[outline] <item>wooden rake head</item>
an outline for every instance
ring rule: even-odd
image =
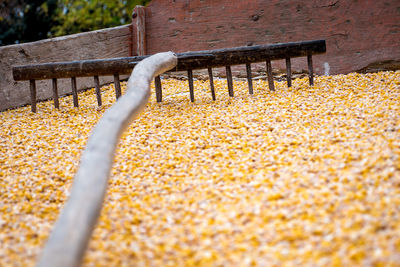
[[[291,87],[291,58],[300,57],[307,57],[309,80],[310,85],[314,85],[313,78],[313,70],[312,55],[326,53],[326,45],[325,40],[308,41],[251,46],[181,53],[177,53],[178,61],[177,67],[169,71],[187,71],[190,94],[190,100],[194,102],[193,70],[202,69],[208,69],[212,99],[216,100],[215,93],[212,68],[221,67],[225,66],[229,97],[234,97],[234,90],[233,86],[231,66],[245,64],[246,69],[249,93],[253,94],[252,74],[251,63],[266,62],[266,70],[269,88],[271,90],[275,90],[273,79],[271,61],[274,60],[286,59],[287,83],[288,87]],[[76,82],[76,77],[94,77],[94,83],[97,97],[98,105],[102,105],[100,90],[99,76],[114,75],[115,92],[117,100],[121,95],[121,89],[119,75],[130,73],[136,64],[149,56],[136,56],[132,57],[90,60],[25,65],[13,67],[13,72],[14,80],[19,81],[26,80],[30,80],[31,104],[32,112],[36,112],[36,80],[48,79],[52,79],[53,98],[55,107],[59,108],[57,81],[58,78],[70,78],[73,98],[73,102],[75,107],[79,106]],[[160,76],[155,77],[156,98],[157,102],[162,102],[162,88]]]

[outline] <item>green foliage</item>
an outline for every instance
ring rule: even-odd
[[[39,40],[51,37],[59,36],[121,25],[130,23],[133,9],[136,5],[147,5],[151,0],[44,0],[0,0],[0,45],[19,43]]]
[[[56,36],[94,30],[109,27],[116,26],[128,23],[131,21],[131,16],[133,9],[136,5],[146,5],[150,0],[122,0],[118,1],[112,0],[59,0],[59,5],[57,21],[59,25],[54,27],[52,30]]]
[[[57,0],[3,0],[0,4],[0,45],[4,45],[25,42],[34,41],[52,36],[51,29],[58,23],[52,19],[56,16],[57,4]]]

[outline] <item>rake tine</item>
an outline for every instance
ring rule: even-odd
[[[76,81],[76,77],[72,77],[71,79],[71,83],[72,89],[73,99],[74,107],[79,107],[78,99],[77,88]]]
[[[190,69],[187,71],[188,73],[189,88],[190,92],[190,98],[191,102],[194,102],[194,90],[193,77],[193,73],[191,69]]]
[[[229,94],[230,97],[234,97],[233,85],[232,76],[231,68],[230,66],[226,66],[226,74],[228,86],[228,90]]]
[[[160,76],[156,76],[155,79],[155,85],[156,101],[158,102],[162,102],[162,87],[161,80]]]
[[[313,67],[312,56],[313,55],[309,54],[307,56],[308,67],[309,73],[309,82],[310,86],[313,86],[314,85],[313,72]]]
[[[35,80],[30,80],[30,85],[31,101],[31,111],[35,113],[36,113],[36,85]]]
[[[267,76],[268,80],[269,88],[271,91],[275,91],[274,82],[272,72],[271,60],[268,58],[267,57],[266,64]]]
[[[99,108],[101,105],[102,107],[102,101],[100,89],[99,76],[95,75],[97,76],[94,76],[95,89],[96,93],[97,100]]]
[[[251,65],[250,63],[246,63],[246,69],[248,85],[249,90],[249,94],[253,95],[253,89],[252,74]]]
[[[208,71],[210,84],[212,99],[213,100],[215,101],[216,100],[215,91],[213,79],[212,67],[211,69],[209,66]]]
[[[114,74],[114,81],[115,89],[116,97],[117,101],[118,99],[121,95],[121,88],[120,83],[119,76],[118,74]]]
[[[56,109],[59,109],[59,102],[58,91],[57,80],[58,79],[54,78],[52,80],[52,85],[53,95],[54,105]]]
[[[287,80],[287,86],[290,87],[292,86],[292,79],[291,62],[290,57],[286,57],[286,64]]]

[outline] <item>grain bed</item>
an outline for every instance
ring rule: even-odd
[[[356,74],[316,77],[315,86],[309,88],[307,79],[295,79],[290,90],[284,82],[275,82],[276,92],[270,92],[265,81],[254,81],[255,96],[248,96],[246,82],[234,81],[236,98],[228,98],[225,80],[215,80],[217,102],[211,100],[207,81],[195,81],[196,103],[189,103],[187,81],[172,80],[163,81],[165,102],[156,104],[154,95],[144,112],[131,126],[120,142],[103,211],[86,255],[84,265],[122,266],[275,266],[312,265],[320,266],[357,265],[400,266],[400,71],[371,74]],[[114,102],[113,85],[102,88],[104,107],[98,110],[93,90],[81,93],[79,110],[71,107],[72,96],[59,99],[62,110],[55,110],[51,102],[39,103],[38,113],[34,114],[26,107],[0,113],[0,244],[0,266],[33,265],[66,198],[83,149],[90,131],[106,108]]]

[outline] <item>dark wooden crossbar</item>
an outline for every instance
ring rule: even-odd
[[[187,71],[188,75],[190,91],[190,98],[193,103],[194,99],[193,78],[192,71],[198,69],[208,69],[211,84],[212,82],[212,68],[221,67],[226,67],[229,96],[234,97],[231,68],[232,65],[246,64],[247,75],[249,86],[249,93],[252,94],[253,90],[251,70],[251,63],[266,62],[267,77],[270,90],[275,90],[272,73],[271,60],[285,59],[287,68],[288,86],[291,87],[291,66],[290,59],[296,57],[307,57],[310,85],[313,85],[313,76],[312,55],[326,53],[326,47],[325,40],[315,40],[310,41],[284,43],[230,48],[180,53],[177,54],[178,59],[178,63],[176,67],[169,71]],[[78,107],[78,100],[76,90],[76,77],[83,77],[94,76],[96,92],[99,106],[102,104],[98,81],[98,76],[102,76],[113,75],[117,100],[121,93],[119,75],[128,74],[132,71],[136,64],[148,56],[136,56],[119,58],[62,62],[16,66],[13,67],[13,76],[16,81],[29,80],[31,85],[32,111],[36,112],[36,91],[35,80],[48,79],[53,79],[53,91],[55,106],[59,107],[57,93],[57,79],[62,78],[71,78],[72,93],[74,98],[74,106]],[[159,77],[156,78],[156,93],[157,101],[162,102],[162,92],[161,81]],[[212,97],[215,101],[215,93],[213,83],[211,86]]]

